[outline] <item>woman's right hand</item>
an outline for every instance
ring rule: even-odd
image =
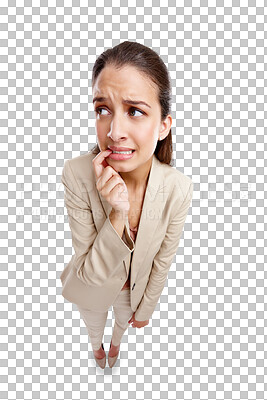
[[[115,211],[119,211],[123,213],[129,213],[130,206],[127,187],[124,181],[117,171],[114,168],[107,164],[105,158],[109,156],[113,152],[110,150],[106,150],[100,152],[92,161],[93,166],[96,178],[96,188],[112,207]]]

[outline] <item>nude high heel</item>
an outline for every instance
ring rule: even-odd
[[[108,363],[110,368],[112,368],[116,362],[117,359],[119,354],[119,350],[118,353],[116,356],[112,357],[109,355],[108,356]],[[110,349],[111,347],[111,342],[110,344]]]
[[[94,356],[95,359],[97,364],[103,369],[105,368],[106,362],[106,353],[105,356],[101,359],[99,359]],[[104,350],[103,342],[101,345],[103,349]]]

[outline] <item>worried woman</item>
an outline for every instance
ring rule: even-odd
[[[148,325],[165,285],[169,269],[177,250],[193,195],[193,182],[189,177],[172,167],[171,100],[170,76],[164,63],[155,51],[139,43],[126,41],[102,53],[95,62],[92,74],[92,85],[97,145],[88,153],[66,161],[62,173],[62,182],[65,187],[65,200],[75,253],[60,276],[63,286],[62,295],[69,301],[76,304],[88,330],[96,362],[102,369],[106,365],[106,355],[102,341],[109,308],[113,305],[115,321],[108,357],[110,368],[114,365],[118,356],[122,336],[129,326],[140,328]]]

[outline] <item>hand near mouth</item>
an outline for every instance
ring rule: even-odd
[[[92,161],[93,166],[96,178],[96,187],[100,194],[105,198],[115,211],[118,211],[122,213],[128,213],[130,208],[128,192],[127,186],[122,178],[116,170],[112,166],[108,165],[105,159],[107,157],[111,154],[112,150],[106,150],[100,152]]]

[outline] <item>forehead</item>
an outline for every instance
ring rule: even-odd
[[[157,101],[157,93],[156,88],[151,79],[147,76],[134,67],[130,66],[125,66],[119,69],[113,66],[106,66],[101,72],[98,77],[93,88],[93,94],[98,95],[100,94],[107,97],[112,96],[131,97],[132,99],[137,98],[141,100],[145,100],[146,99],[152,101]]]

